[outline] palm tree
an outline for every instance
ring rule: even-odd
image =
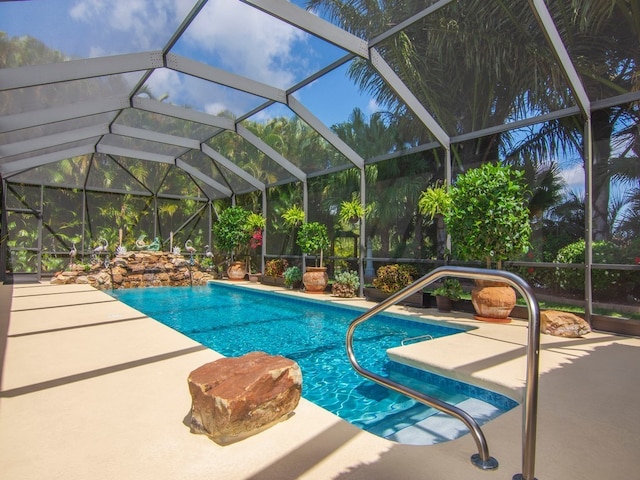
[[[461,134],[574,105],[575,101],[557,64],[555,56],[538,25],[531,9],[513,0],[494,2],[469,0],[462,2],[454,2],[412,25],[377,47],[403,81],[450,135]],[[551,13],[591,99],[595,100],[638,90],[640,85],[637,69],[640,62],[640,16],[637,3],[624,0],[549,1]],[[625,157],[638,164],[638,104],[631,102],[592,112],[594,158],[593,207],[594,240],[608,238],[611,230],[608,218],[611,180]],[[420,9],[420,2],[400,2],[385,0],[375,2],[311,0],[307,6],[317,9],[344,28],[364,38],[371,38]],[[582,153],[581,120],[574,117],[549,122],[513,151],[537,157],[569,147]],[[358,60],[351,65],[350,75],[362,89],[374,94],[379,104],[384,105],[410,127],[419,124],[366,60]],[[497,134],[451,148],[462,169],[499,157],[500,150],[508,156],[509,134]],[[619,156],[614,149],[629,153],[626,157]],[[617,147],[620,141],[631,148]]]

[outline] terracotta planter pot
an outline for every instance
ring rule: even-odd
[[[302,279],[306,293],[324,293],[328,284],[328,275],[325,267],[307,267]]]
[[[227,273],[229,280],[236,281],[244,280],[246,273],[245,267],[245,263],[241,261],[233,261],[227,269]]]
[[[472,303],[476,312],[475,318],[479,320],[497,323],[507,323],[511,322],[510,314],[516,303],[516,293],[514,289],[508,285],[494,282],[483,284],[477,281],[477,285],[472,291]]]

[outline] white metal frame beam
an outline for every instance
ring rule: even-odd
[[[0,70],[0,90],[16,89],[69,81],[112,75],[157,68],[164,66],[162,51],[148,51],[144,52],[85,59],[42,65],[35,65],[4,69]]]
[[[305,172],[300,169],[295,165],[281,155],[262,140],[239,123],[236,127],[237,133],[250,143],[256,147],[290,173],[301,181],[306,181],[307,176]]]
[[[98,125],[90,126],[64,132],[35,138],[10,144],[0,145],[0,161],[5,157],[9,157],[31,152],[36,152],[40,150],[70,143],[102,136],[109,133],[109,126],[106,122]]]
[[[209,81],[254,95],[276,101],[282,103],[286,103],[286,95],[285,91],[257,81],[241,76],[183,57],[173,54],[166,54],[166,65],[169,69]]]
[[[156,132],[150,130],[137,128],[118,124],[113,124],[110,129],[110,133],[129,137],[139,139],[182,147],[189,149],[194,149],[199,150],[200,144],[199,140],[178,136]]]
[[[382,57],[375,48],[371,48],[370,52],[372,65],[380,75],[414,114],[419,118],[436,139],[445,149],[449,150],[451,141],[449,136],[420,102]]]
[[[122,110],[129,107],[130,103],[128,97],[111,97],[89,102],[84,102],[15,114],[0,117],[0,133],[5,133],[22,129],[69,120]]]
[[[266,187],[264,183],[260,181],[251,175],[221,154],[206,144],[201,144],[201,151],[215,162],[221,165],[253,186],[260,191],[265,191]]]
[[[13,174],[21,172],[28,169],[38,167],[46,164],[58,162],[60,160],[88,154],[95,153],[95,144],[89,144],[68,149],[23,159],[0,164],[0,173],[4,176],[9,176]]]
[[[214,127],[234,131],[235,125],[232,119],[212,115],[152,100],[139,97],[134,97],[131,102],[131,107],[153,113],[169,116],[175,118],[203,124]]]
[[[582,82],[568,53],[552,18],[543,0],[528,0],[533,12],[537,18],[538,22],[550,45],[571,87],[573,92],[576,96],[577,102],[582,112],[586,117],[590,117],[590,100]]]
[[[301,8],[286,0],[241,0],[241,1],[254,7],[295,27],[319,37],[343,49],[365,58],[368,57],[368,42],[340,28]]]
[[[183,170],[194,177],[202,181],[213,189],[218,191],[229,198],[233,193],[227,186],[223,185],[205,174],[196,168],[192,166],[180,159],[176,159],[175,163],[177,167]]]
[[[364,166],[364,159],[359,155],[341,139],[330,129],[316,117],[294,97],[291,94],[288,98],[288,106],[301,118],[310,125],[313,129],[353,163],[356,167],[361,168]]]

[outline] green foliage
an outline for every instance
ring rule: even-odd
[[[240,206],[233,206],[224,210],[219,216],[218,221],[214,224],[213,229],[216,239],[216,246],[223,251],[233,254],[246,247],[247,248],[254,232],[263,228],[265,224],[264,218],[259,214],[253,213]]]
[[[612,298],[627,292],[637,291],[638,279],[638,272],[607,269],[594,269],[592,271],[592,282],[593,290],[597,292],[611,292]],[[629,248],[624,249],[612,242],[606,241],[598,241],[592,243],[592,258],[594,264],[617,264],[632,263],[631,255],[633,250]],[[570,293],[580,293],[584,291],[585,278],[584,268],[557,268],[555,274],[556,286]],[[584,264],[586,244],[584,240],[579,240],[560,249],[556,258],[556,263]]]
[[[322,266],[322,256],[323,250],[327,248],[330,244],[326,225],[316,222],[308,222],[310,223],[305,223],[301,226],[296,240],[298,245],[305,254],[310,255],[320,255],[320,266]]]
[[[452,300],[458,300],[462,297],[463,291],[460,283],[457,279],[453,278],[447,278],[442,282],[442,286],[437,288],[433,290],[432,294],[435,296],[443,296],[448,298]]]
[[[288,261],[285,259],[277,258],[268,260],[265,264],[265,276],[281,277],[284,273],[288,266]]]
[[[347,201],[347,200],[341,202],[340,209],[338,215],[339,221],[344,225],[352,224],[363,218],[369,211],[371,207],[363,207],[359,194],[353,194],[352,199]]]
[[[257,230],[262,230],[265,228],[266,222],[265,218],[260,214],[252,212],[248,215],[245,227],[250,233],[252,233]]]
[[[336,274],[334,280],[332,287],[332,294],[339,297],[348,298],[354,297],[360,286],[360,280],[356,271],[344,271]]]
[[[376,273],[376,278],[373,279],[373,284],[376,288],[385,293],[394,293],[409,285],[414,281],[418,271],[413,266],[409,265],[392,264],[379,267]]]
[[[460,260],[472,260],[485,259],[489,267],[494,260],[501,268],[501,262],[528,250],[531,228],[525,196],[526,192],[521,172],[504,165],[487,163],[478,168],[470,170],[458,177],[454,186],[449,189],[450,207],[445,213],[445,223],[452,240],[453,247]]]
[[[418,201],[418,205],[420,213],[432,219],[437,215],[443,215],[450,210],[451,198],[449,194],[448,189],[445,185],[437,185],[422,192]]]
[[[285,224],[293,228],[294,228],[300,225],[304,222],[304,212],[298,205],[293,205],[286,210],[282,215],[283,221],[284,219]]]
[[[286,286],[290,287],[294,285],[294,283],[302,281],[302,272],[299,267],[295,266],[291,266],[286,269],[283,274],[285,283]]]

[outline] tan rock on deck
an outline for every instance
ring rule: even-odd
[[[546,334],[563,337],[574,338],[579,338],[591,332],[590,325],[582,318],[574,314],[569,312],[550,310],[541,311],[540,317],[541,325],[541,332]]]
[[[252,352],[241,357],[224,358],[205,364],[190,373],[188,381],[192,402],[190,426],[191,432],[204,434],[223,446],[238,441],[264,430],[276,423],[287,418],[297,406],[301,396],[302,377],[300,368],[296,362],[280,356],[272,356],[262,352]]]

